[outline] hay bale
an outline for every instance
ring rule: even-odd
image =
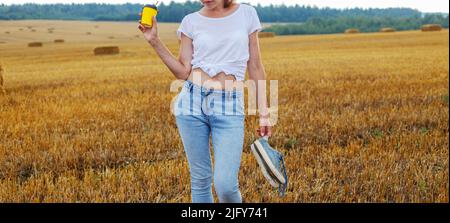
[[[380,29],[380,33],[381,32],[385,33],[396,32],[396,29],[391,27],[388,27]]]
[[[4,88],[4,82],[3,73],[3,69],[1,65],[0,66],[0,94],[5,94],[6,92]]]
[[[360,30],[355,28],[353,28],[345,30],[345,34],[355,34],[360,33]]]
[[[54,43],[63,43],[66,41],[63,39],[56,39],[55,38]]]
[[[260,37],[258,38],[272,38],[276,36],[277,35],[273,32],[259,32],[258,36]]]
[[[108,39],[115,39],[115,37],[113,36],[109,36]]]
[[[19,31],[23,31],[23,28],[19,28]]]
[[[120,52],[119,47],[115,46],[107,46],[105,47],[98,47],[94,49],[94,55],[98,56],[99,55],[110,55],[119,54]]]
[[[36,30],[34,29],[32,29],[31,32],[36,32]]]
[[[425,24],[427,25],[423,25],[421,29],[424,32],[439,31],[443,30],[442,29],[442,26],[438,24]]]
[[[10,34],[10,32],[8,31],[6,31],[5,34]]]
[[[90,32],[86,32],[86,35],[92,35],[92,33]]]
[[[41,42],[30,42],[32,43],[28,43],[28,47],[42,47],[43,45],[43,43]]]

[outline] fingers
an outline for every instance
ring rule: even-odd
[[[271,137],[272,135],[272,130],[270,126],[261,126],[257,131],[257,132],[260,137],[266,137],[264,136]]]
[[[158,24],[156,16],[153,16],[153,20],[152,18],[153,22],[153,26],[156,30],[158,26]]]
[[[272,131],[271,127],[267,126],[266,129],[266,136],[271,137],[272,135]]]
[[[259,127],[261,128],[257,130],[259,137],[263,137],[266,136],[266,131],[265,127]]]
[[[261,137],[263,137],[267,136],[267,132],[265,127],[261,127],[260,134]]]
[[[146,27],[142,25],[142,20],[139,20],[139,24],[138,28],[142,31],[141,32],[145,33],[147,31],[147,27]],[[155,16],[151,19],[153,20],[152,30],[153,28],[157,29],[157,20]]]
[[[145,27],[141,24],[140,23],[138,27],[141,31],[141,32],[145,33],[146,29],[146,27]]]

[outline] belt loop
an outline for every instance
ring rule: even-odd
[[[205,88],[205,96],[209,96],[214,93],[214,90],[209,88]]]
[[[190,93],[194,92],[193,91],[193,86],[194,88],[193,84],[193,82],[192,84],[189,80],[187,83],[188,83],[188,88]]]

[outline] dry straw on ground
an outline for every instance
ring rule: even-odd
[[[396,29],[391,27],[388,27],[380,29],[380,33],[381,32],[385,33],[396,32]]]
[[[54,43],[63,43],[66,41],[63,39],[58,39],[54,40]]]
[[[313,35],[276,37],[261,42],[261,51],[269,80],[278,80],[279,112],[271,144],[287,155],[285,161],[289,177],[288,191],[285,198],[278,198],[276,191],[265,180],[249,148],[256,136],[258,121],[255,116],[246,116],[245,142],[239,179],[242,196],[246,203],[272,203],[285,202],[318,203],[361,202],[418,203],[449,202],[449,52],[449,31],[445,30],[426,34],[416,31],[398,32],[389,34],[373,33],[350,35]],[[24,32],[12,32],[13,37],[0,47],[0,59],[3,66],[7,95],[0,98],[0,202],[57,202],[119,203],[190,202],[189,166],[170,106],[171,99],[178,94],[168,90],[174,78],[155,52],[148,48],[142,38],[131,41],[121,37],[115,44],[98,44],[109,36],[124,37],[138,34],[137,28],[126,23],[108,23],[108,34],[100,32],[86,37],[85,32],[97,24],[90,22],[52,22],[61,33],[61,37],[49,38]],[[177,53],[180,45],[174,33],[179,24],[160,24],[161,35],[171,52]],[[60,47],[45,46],[39,49],[24,47],[18,48],[16,43],[63,39],[70,43]],[[120,55],[106,56],[93,56],[93,49],[99,46],[120,46]],[[5,21],[16,27],[50,27],[49,21]]]
[[[345,33],[348,34],[355,34],[360,33],[360,30],[355,28],[353,28],[345,30]]]
[[[104,47],[98,47],[94,49],[94,54],[97,55],[110,55],[119,54],[120,52],[119,47],[115,46],[108,46]]]
[[[442,26],[438,24],[427,24],[422,26],[422,30],[423,32],[434,31],[440,31],[442,30]]]
[[[41,42],[32,42],[27,44],[29,45],[27,46],[32,47],[42,47],[43,45],[43,43]]]
[[[258,38],[272,38],[276,36],[277,35],[273,32],[260,32],[258,36],[260,37]]]

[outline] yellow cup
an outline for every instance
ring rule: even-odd
[[[141,16],[141,24],[146,27],[150,29],[153,25],[153,17],[157,15],[158,14],[158,10],[156,5],[151,4],[147,4],[149,5],[145,5],[142,9]]]

